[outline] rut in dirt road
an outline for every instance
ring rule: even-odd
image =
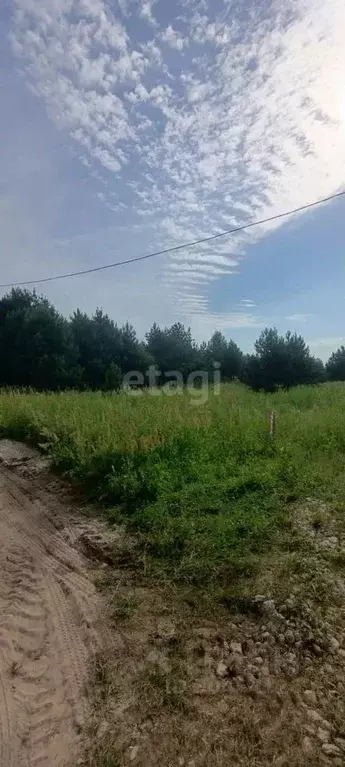
[[[17,458],[20,463],[20,449],[5,441],[0,446],[0,587],[0,767],[63,767],[76,764],[80,748],[80,734],[87,715],[87,702],[85,691],[88,673],[88,661],[98,647],[97,628],[98,604],[94,587],[87,573],[83,558],[66,537],[65,530],[57,530],[52,513],[41,500],[30,498],[30,478],[13,473],[5,466]]]

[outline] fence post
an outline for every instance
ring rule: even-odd
[[[276,413],[274,410],[270,412],[269,423],[269,431],[270,441],[274,441],[276,433]]]

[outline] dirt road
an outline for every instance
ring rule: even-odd
[[[73,545],[73,532],[61,524],[59,502],[50,491],[39,499],[32,490],[37,454],[22,446],[5,440],[0,443],[0,759],[1,767],[63,767],[77,764],[81,746],[80,742],[87,706],[85,691],[89,659],[97,645],[97,596],[82,556]],[[22,473],[9,470],[18,464],[25,469]]]

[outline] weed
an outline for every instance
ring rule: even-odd
[[[120,767],[120,761],[118,757],[114,754],[110,753],[106,753],[104,749],[101,748],[93,754],[92,761],[92,767]]]
[[[98,393],[24,393],[6,391],[0,395],[0,432],[4,435],[22,438],[39,445],[50,457],[57,468],[78,483],[90,498],[101,502],[110,524],[124,521],[136,533],[137,549],[127,554],[132,563],[156,563],[185,588],[215,591],[221,586],[226,590],[229,580],[255,578],[263,555],[279,544],[283,548],[291,546],[291,506],[297,498],[301,505],[306,496],[330,502],[342,525],[345,484],[343,469],[345,421],[345,386],[339,382],[312,387],[301,387],[268,395],[253,392],[239,384],[225,384],[218,398],[211,390],[208,401],[203,407],[192,407],[188,394],[176,397],[152,397],[148,394],[136,398],[124,395],[105,397]],[[273,409],[278,414],[274,450],[269,439],[269,414]],[[325,520],[316,512],[313,524],[315,529],[322,527]],[[117,617],[126,617],[128,610],[123,604]]]
[[[177,670],[165,671],[157,665],[144,670],[138,683],[140,687],[140,694],[145,703],[146,710],[160,711],[162,709],[166,709],[170,711],[175,711],[186,712],[188,708],[188,702],[185,688],[180,679]]]
[[[97,589],[102,592],[106,592],[110,589],[114,587],[114,581],[115,581],[113,572],[110,570],[102,573],[96,576],[95,583]]]
[[[330,552],[328,556],[331,565],[332,565],[337,569],[341,570],[345,570],[345,551],[337,551],[335,552]]]
[[[116,622],[120,620],[125,620],[131,618],[134,614],[137,608],[137,600],[133,597],[117,597],[111,605],[108,615],[111,621]]]
[[[120,767],[121,763],[120,759],[116,753],[116,749],[114,745],[110,740],[110,742],[106,739],[100,743],[98,742],[95,736],[93,748],[88,754],[83,767]]]
[[[20,665],[18,662],[14,661],[13,660],[10,666],[10,675],[13,677],[17,676],[20,670]]]
[[[323,511],[324,510],[317,510],[314,514],[311,521],[313,529],[317,531],[322,530],[325,526],[327,521],[327,517]]]
[[[97,653],[94,659],[90,677],[90,685],[95,696],[98,696],[101,701],[106,701],[113,692],[113,675],[107,658],[101,653]]]

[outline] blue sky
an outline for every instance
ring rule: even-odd
[[[345,8],[343,0],[250,0],[246,3],[230,0],[24,0],[5,1],[0,10],[3,45],[0,55],[2,114],[0,129],[0,163],[1,283],[39,278],[136,256],[267,217],[345,189]],[[344,310],[345,292],[345,199],[340,199],[307,213],[157,259],[101,273],[43,285],[42,289],[65,315],[77,306],[90,312],[100,305],[119,322],[130,320],[142,337],[154,320],[163,325],[179,320],[191,326],[196,339],[207,339],[216,327],[248,350],[264,325],[301,331],[315,354],[324,358],[345,340]]]

